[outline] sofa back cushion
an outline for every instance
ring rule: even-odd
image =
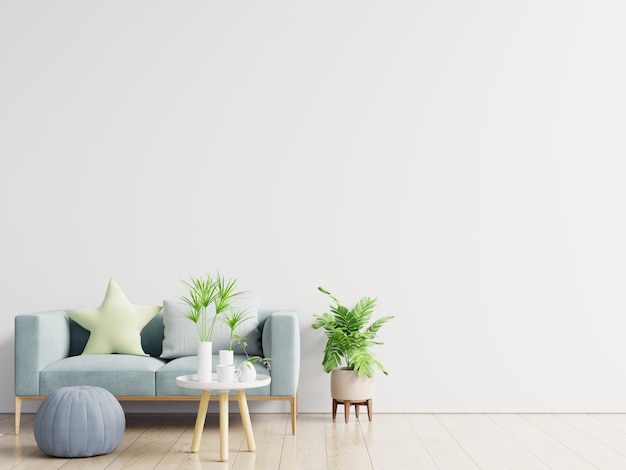
[[[188,356],[193,356],[197,354],[197,345],[199,337],[196,325],[186,317],[187,307],[180,299],[165,299],[163,303],[163,313],[164,331],[163,350],[160,357],[164,359],[171,359]],[[259,328],[259,312],[260,298],[237,298],[233,303],[233,309],[245,310],[250,318],[235,328],[235,333],[246,338],[247,345],[246,350],[250,356],[257,355],[262,355],[261,338],[261,332]],[[222,321],[217,321],[212,339],[214,355],[220,350],[229,348],[229,342],[230,330]],[[243,350],[237,346],[233,346],[236,354],[243,354]]]

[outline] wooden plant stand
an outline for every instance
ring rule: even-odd
[[[351,406],[354,405],[355,409],[356,418],[359,419],[359,414],[360,406],[366,406],[367,408],[368,418],[371,423],[372,419],[372,398],[365,401],[353,402],[348,400],[340,401],[333,398],[332,412],[333,422],[336,418],[337,412],[337,408],[338,404],[343,404],[344,408],[345,422],[348,423],[349,421],[349,411]]]

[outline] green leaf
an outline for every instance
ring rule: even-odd
[[[251,314],[248,313],[248,308],[243,310],[235,311],[231,311],[228,313],[224,313],[221,320],[230,330],[229,345],[229,349],[232,350],[234,340],[239,337],[234,333],[236,328],[241,324],[251,318]]]

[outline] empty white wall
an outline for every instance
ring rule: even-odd
[[[111,1],[0,1],[0,7],[0,412],[13,411],[13,319],[17,313],[100,305],[109,278],[114,277],[134,303],[155,304],[184,293],[179,279],[217,270],[239,278],[241,286],[262,297],[264,306],[297,309],[301,319],[302,353],[300,409],[304,412],[330,411],[328,379],[320,367],[323,336],[310,328],[313,314],[326,310],[326,298],[315,290],[321,284],[349,304],[366,295],[379,297],[379,314],[395,314],[397,319],[383,328],[377,356],[391,372],[377,378],[376,411],[626,411],[625,343],[626,227],[625,143],[626,113],[626,4],[619,1],[329,1],[303,2]]]

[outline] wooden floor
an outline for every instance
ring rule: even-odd
[[[22,415],[22,431],[18,437],[13,433],[13,415],[0,413],[0,469],[184,469],[322,469],[362,470],[367,469],[495,469],[500,470],[523,469],[626,469],[626,414],[375,414],[372,424],[361,414],[360,422],[352,416],[347,425],[340,413],[334,423],[330,414],[299,414],[297,436],[291,435],[289,414],[252,414],[252,421],[257,447],[256,452],[248,452],[242,426],[237,414],[230,415],[230,461],[225,463],[218,462],[219,451],[218,414],[208,414],[199,454],[190,453],[195,416],[191,414],[167,414],[161,415],[129,414],[123,441],[116,451],[107,455],[83,459],[63,459],[46,457],[36,446],[33,433],[34,414]]]

